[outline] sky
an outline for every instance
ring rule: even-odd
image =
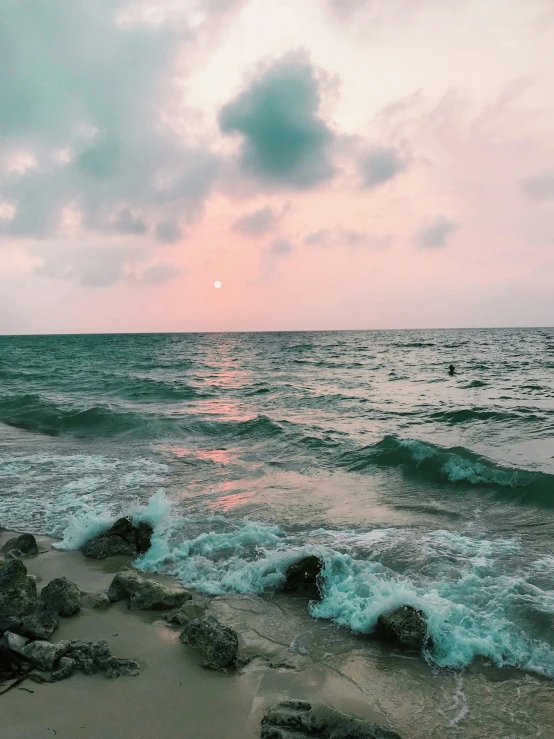
[[[307,330],[554,325],[554,0],[135,0],[0,0],[0,333]]]

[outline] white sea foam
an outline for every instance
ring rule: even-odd
[[[58,549],[77,549],[93,535],[105,530],[120,515],[130,515],[135,522],[148,521],[155,527],[150,549],[136,560],[135,565],[144,571],[171,574],[184,583],[208,594],[273,592],[283,584],[287,567],[301,557],[314,554],[324,559],[325,598],[319,603],[311,603],[311,614],[316,618],[329,619],[356,632],[371,632],[380,614],[407,603],[424,611],[435,648],[427,657],[439,666],[461,668],[480,655],[499,665],[512,665],[554,677],[554,653],[551,646],[531,637],[514,620],[514,610],[523,607],[545,614],[554,614],[554,594],[528,582],[533,572],[545,571],[551,562],[548,557],[530,562],[529,571],[513,566],[514,557],[520,557],[521,542],[517,539],[490,539],[440,530],[426,533],[411,529],[338,530],[320,529],[289,532],[270,524],[247,519],[239,520],[217,515],[183,516],[161,489],[146,502],[128,497],[125,505],[108,490],[99,489],[77,495],[71,486],[62,490],[52,503],[45,504],[43,514],[60,522],[64,511],[68,511]],[[421,568],[415,563],[406,569],[406,546],[426,555]],[[398,572],[391,569],[396,559],[404,563]],[[449,567],[435,566],[439,562],[449,562]]]

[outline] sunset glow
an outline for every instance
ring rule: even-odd
[[[321,329],[443,326],[550,325],[554,320],[554,151],[550,140],[554,124],[554,14],[551,0],[450,2],[401,0],[235,0],[177,3],[172,0],[84,0],[39,4],[42,20],[32,24],[18,2],[0,0],[3,30],[10,43],[0,45],[0,67],[18,71],[17,81],[0,92],[0,297],[0,333]],[[223,287],[215,272],[225,276],[225,309],[206,297],[205,286]],[[105,48],[111,52],[100,65],[97,60]],[[44,68],[53,84],[44,86]]]

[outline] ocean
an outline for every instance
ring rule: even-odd
[[[325,559],[325,599],[309,607],[314,624],[324,622],[351,634],[371,632],[380,614],[406,602],[424,610],[436,651],[424,656],[432,669],[461,670],[475,664],[522,671],[539,679],[554,677],[554,329],[527,329],[201,334],[96,335],[0,337],[0,523],[5,527],[59,537],[59,548],[73,550],[124,512],[155,523],[153,547],[135,563],[141,570],[170,574],[207,594],[270,593],[277,589],[289,564],[303,554],[316,553]],[[311,650],[299,634],[291,648]],[[448,376],[451,362],[458,374]]]

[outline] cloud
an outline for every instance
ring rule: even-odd
[[[290,208],[290,204],[287,203],[280,212],[276,211],[269,206],[266,206],[253,212],[244,214],[235,221],[232,226],[232,230],[236,231],[246,236],[257,236],[262,235],[273,229],[279,222]]]
[[[367,4],[367,0],[328,0],[328,4],[330,9],[335,16],[343,20],[349,19],[353,14]]]
[[[267,249],[268,253],[274,256],[278,256],[278,257],[287,255],[293,252],[295,248],[292,242],[284,238],[275,238],[269,245]]]
[[[318,116],[321,99],[320,88],[322,74],[303,55],[294,53],[286,56],[269,67],[232,101],[223,107],[219,116],[220,130],[226,134],[236,134],[241,138],[240,165],[243,173],[254,178],[269,187],[308,189],[330,178],[334,172],[330,157],[330,148],[335,136],[325,121]]]
[[[115,230],[124,233],[135,234],[139,235],[148,232],[148,225],[142,220],[134,215],[129,208],[123,208],[119,213],[113,223]]]
[[[377,236],[364,232],[352,230],[341,226],[337,226],[333,229],[324,229],[310,233],[304,238],[304,243],[309,246],[325,247],[336,246],[336,247],[347,246],[351,248],[361,248],[384,249],[390,248],[394,240],[392,235]]]
[[[393,179],[406,168],[406,163],[402,155],[397,149],[380,146],[373,146],[361,160],[359,167],[363,180],[363,185],[368,188],[375,188]]]
[[[156,236],[159,241],[169,243],[174,242],[180,239],[182,235],[181,229],[177,220],[172,218],[160,222],[156,225],[155,232]]]
[[[37,274],[54,279],[67,280],[88,287],[104,287],[112,285],[120,281],[128,280],[133,273],[133,268],[145,255],[145,248],[141,245],[124,245],[95,241],[82,244],[78,246],[72,245],[43,242],[33,248],[33,255],[41,257],[42,263],[33,271]]]
[[[190,40],[191,32],[185,25],[123,21],[119,18],[126,7],[124,0],[49,0],[0,0],[0,66],[4,75],[0,91],[0,199],[13,203],[16,212],[10,221],[0,221],[0,232],[13,236],[44,238],[63,235],[61,213],[69,202],[81,213],[83,227],[91,231],[144,234],[149,221],[174,218],[176,213],[187,222],[197,217],[218,173],[220,158],[168,125],[168,107],[173,98],[174,74],[182,46]],[[8,162],[25,156],[32,164],[19,170]]]
[[[94,288],[107,287],[121,282],[130,284],[141,283],[152,285],[164,283],[184,272],[181,268],[163,261],[151,264],[149,246],[143,242],[131,242],[122,244],[118,241],[88,241],[78,245],[59,242],[37,242],[31,250],[35,263],[39,257],[40,263],[34,266],[34,273],[45,277],[73,282],[85,287]],[[149,266],[143,267],[145,261]]]
[[[168,264],[164,262],[162,262],[148,268],[141,276],[140,281],[149,284],[162,284],[172,279],[182,272],[180,269],[173,265]]]
[[[521,181],[520,185],[525,195],[530,199],[539,202],[550,200],[554,200],[554,170],[547,170],[527,178]]]
[[[439,248],[445,246],[449,236],[459,229],[459,224],[440,214],[434,219],[421,227],[421,229],[415,234],[414,239],[417,246],[423,248]]]
[[[387,21],[398,21],[404,16],[409,16],[421,9],[435,5],[445,5],[441,0],[419,0],[415,2],[411,0],[327,0],[329,9],[334,16],[341,21],[349,21],[362,11],[369,14],[373,25]],[[451,0],[450,5],[455,8],[458,4],[458,0]]]

